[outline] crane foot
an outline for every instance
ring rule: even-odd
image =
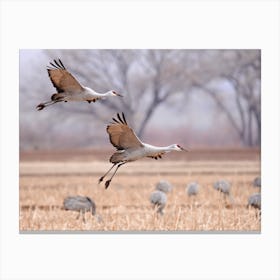
[[[107,189],[109,187],[111,180],[107,180],[105,183],[105,189]]]

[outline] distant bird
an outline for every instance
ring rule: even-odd
[[[85,223],[85,212],[91,212],[93,216],[96,214],[96,206],[93,200],[92,201],[89,197],[79,196],[70,196],[66,198],[65,198],[63,203],[65,211],[66,210],[78,211],[79,213],[77,217],[77,219],[79,219],[81,212],[83,215],[83,220]]]
[[[230,193],[231,185],[228,181],[224,180],[218,180],[220,181],[216,181],[213,185],[214,189],[215,189],[223,193],[228,194]]]
[[[36,107],[38,111],[43,109],[47,106],[54,104],[58,102],[66,101],[86,101],[90,103],[98,100],[104,97],[113,96],[123,96],[113,90],[111,90],[105,93],[98,93],[90,88],[82,86],[74,77],[70,72],[68,72],[60,59],[54,61],[54,63],[50,62],[50,66],[47,67],[48,74],[53,85],[56,89],[58,93],[54,93],[51,97],[51,101],[41,103]]]
[[[166,193],[171,192],[171,191],[173,188],[173,186],[167,181],[162,180],[158,182],[156,186],[156,190],[162,191],[162,192]]]
[[[248,207],[251,206],[255,208],[260,210],[261,208],[261,194],[259,193],[258,193],[251,195],[248,199]]]
[[[224,196],[225,200],[228,195],[229,198],[231,203],[235,202],[234,201],[233,198],[231,194],[231,185],[228,181],[224,180],[218,180],[220,181],[216,181],[213,185],[214,189],[215,189],[224,194]]]
[[[198,194],[200,186],[199,185],[197,182],[192,182],[188,184],[186,190],[186,191],[189,197],[190,196],[194,196]]]
[[[162,215],[163,215],[163,210],[165,206],[167,201],[167,197],[165,193],[157,190],[157,191],[152,192],[150,196],[150,201],[154,206],[157,210],[157,214],[158,213]]]
[[[262,188],[261,187],[261,177],[256,177],[253,182],[253,186],[256,187]]]
[[[117,166],[110,179],[105,182],[105,188],[108,188],[112,179],[116,173],[119,167],[125,164],[125,163],[135,161],[141,158],[147,157],[155,159],[161,158],[163,154],[172,151],[188,151],[176,144],[164,147],[158,147],[143,143],[135,134],[132,128],[129,127],[127,123],[123,112],[121,117],[118,112],[117,119],[113,118],[113,122],[107,126],[107,130],[111,144],[118,149],[111,157],[110,161],[114,165],[99,179],[99,183],[103,180],[106,175],[117,165]]]

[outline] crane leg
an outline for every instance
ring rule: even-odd
[[[55,103],[63,101],[64,100],[53,100],[55,101],[50,101],[42,103],[41,103],[36,107],[39,112],[41,110],[48,106],[55,104]]]
[[[80,209],[76,218],[77,219],[81,218],[80,217],[81,211],[83,210]]]
[[[99,183],[103,181],[104,177],[106,177],[109,172],[113,169],[116,164],[117,163],[113,164],[111,168],[101,177],[99,179]]]
[[[115,175],[120,166],[121,166],[127,162],[121,162],[123,163],[119,163],[117,166],[117,167],[112,175],[110,179],[105,182],[105,188],[106,190],[109,186],[111,181]]]
[[[161,215],[161,217],[164,213],[163,212],[163,208],[165,207],[159,206],[157,210],[157,213]]]

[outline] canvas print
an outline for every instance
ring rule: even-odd
[[[242,232],[261,233],[261,177],[260,162],[261,128],[261,50],[253,49],[202,50],[174,49],[20,49],[19,54],[19,127],[20,134],[19,189],[19,229],[21,233],[41,232],[144,233]]]

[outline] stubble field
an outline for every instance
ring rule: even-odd
[[[98,185],[98,178],[112,165],[108,162],[100,159],[105,155],[90,158],[90,153],[58,154],[22,154],[20,162],[19,213],[19,228],[21,232],[40,231],[55,231],[140,232],[158,231],[164,232],[223,231],[249,231],[260,232],[261,228],[260,215],[255,209],[247,208],[248,197],[252,194],[258,192],[252,185],[253,178],[260,175],[260,155],[259,150],[239,151],[210,151],[188,153],[188,155],[172,156],[167,155],[161,160],[156,161],[150,159],[129,163],[121,168],[109,187],[106,191],[103,184]],[[63,210],[63,201],[66,197],[76,195],[88,196],[95,201],[97,214],[103,219],[98,219],[87,212],[85,224],[81,218],[76,220],[77,212]],[[149,199],[151,193],[155,188],[156,183],[161,180],[167,180],[173,185],[173,189],[167,196],[167,203],[162,216],[157,214],[151,205]],[[234,201],[233,205],[213,188],[213,183],[220,179],[226,179],[232,184],[231,190]],[[189,197],[186,193],[186,184],[194,181],[198,182],[201,186],[199,194],[195,197]],[[107,153],[104,158],[108,158]]]

